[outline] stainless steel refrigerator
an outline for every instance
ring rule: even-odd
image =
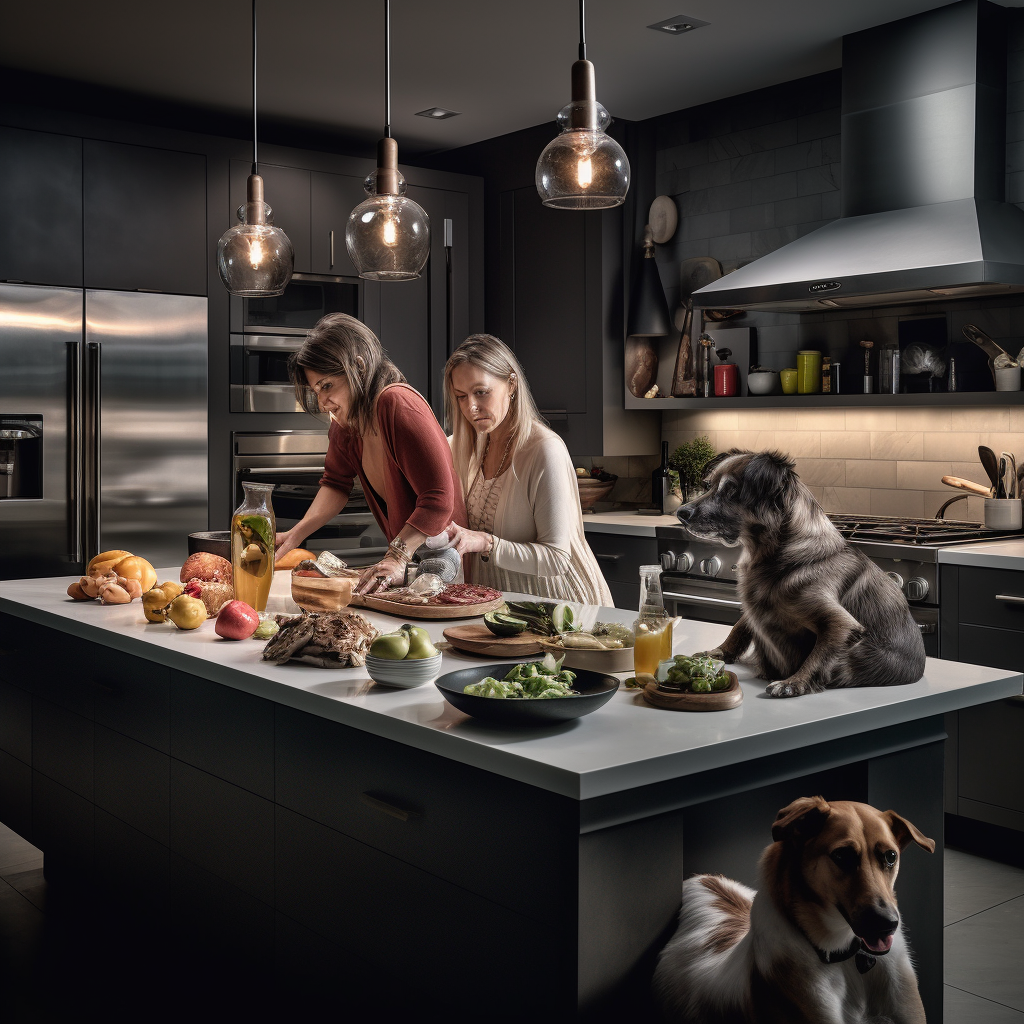
[[[207,299],[203,297],[0,284],[0,578],[74,574],[98,551],[126,548],[158,565],[179,565],[187,555],[187,533],[207,528]]]

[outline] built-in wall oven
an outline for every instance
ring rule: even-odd
[[[242,502],[242,482],[257,482],[273,484],[272,501],[279,530],[287,530],[302,518],[316,495],[323,472],[327,443],[327,431],[305,430],[287,430],[264,433],[236,432],[232,434],[233,464],[233,486],[235,507]],[[348,504],[342,512],[304,542],[303,546],[314,551],[329,550],[353,566],[373,565],[387,552],[387,541],[370,511],[358,480],[355,480]]]
[[[361,318],[362,287],[358,279],[295,274],[282,296],[253,299],[232,298],[230,348],[230,408],[232,412],[302,412],[288,377],[287,358],[299,348],[308,331],[326,314],[338,312]]]

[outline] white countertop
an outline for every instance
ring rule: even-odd
[[[680,527],[679,520],[673,515],[641,515],[636,512],[614,512],[612,513],[585,513],[583,517],[585,532],[593,532],[644,536],[654,538],[656,527]]]
[[[938,560],[940,564],[950,564],[1024,571],[1024,539],[1004,539],[942,548],[938,549]]]
[[[0,610],[26,619],[384,737],[576,799],[595,797],[947,712],[1021,693],[1023,676],[1018,673],[929,659],[923,680],[907,686],[842,689],[791,699],[770,699],[748,670],[738,668],[745,699],[737,709],[714,713],[680,713],[649,708],[635,692],[622,688],[604,708],[573,722],[537,729],[498,727],[477,721],[453,709],[431,683],[408,691],[373,684],[363,669],[325,670],[302,664],[278,666],[260,661],[263,644],[256,641],[231,642],[217,638],[210,620],[194,631],[182,631],[169,624],[146,624],[139,600],[119,607],[70,600],[65,594],[72,577],[0,582]],[[689,653],[715,646],[728,632],[727,626],[682,620],[675,630],[675,651]],[[483,677],[488,660],[445,651],[442,673],[480,664]],[[278,573],[269,609],[283,611],[288,603],[289,573]],[[636,616],[621,609],[589,609],[589,615],[627,623]],[[367,611],[365,616],[386,631],[395,629],[399,619]],[[433,638],[440,640],[445,623],[423,622]],[[176,579],[178,569],[160,570],[159,579]]]

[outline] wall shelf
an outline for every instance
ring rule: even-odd
[[[777,409],[866,408],[884,408],[1024,405],[1024,391],[1012,392],[970,392],[910,394],[771,395],[730,398],[671,398],[639,399],[628,393],[625,397],[625,409],[672,411],[708,411],[724,409],[747,410]]]

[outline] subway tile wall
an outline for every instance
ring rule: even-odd
[[[663,413],[663,436],[672,449],[683,442],[705,434],[720,452],[734,447],[755,450],[775,449],[792,456],[798,473],[826,511],[932,518],[943,503],[960,492],[941,484],[942,475],[958,476],[988,485],[976,451],[981,443],[998,452],[1007,451],[1024,460],[1024,408],[960,407],[955,408],[871,409],[717,410]],[[945,518],[982,522],[983,499],[972,496],[949,507]]]

